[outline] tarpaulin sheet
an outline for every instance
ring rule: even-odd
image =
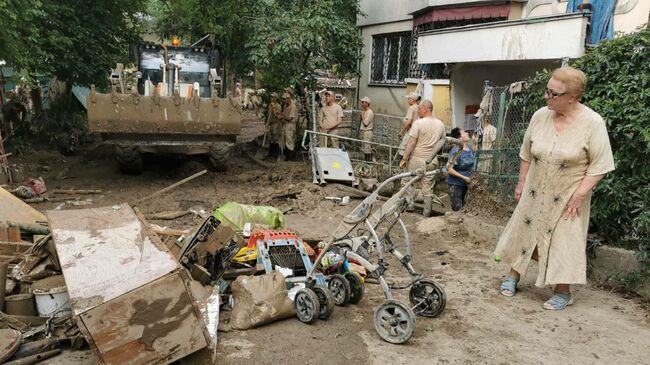
[[[266,225],[273,229],[284,228],[284,218],[282,212],[276,208],[269,206],[257,206],[241,204],[234,202],[228,202],[215,210],[214,215],[218,220],[236,230],[243,230],[245,223],[260,224]]]
[[[613,39],[613,20],[616,1],[610,0],[591,0],[590,2],[592,6],[591,29],[591,36],[588,40],[590,44],[596,44],[605,39]],[[583,0],[569,0],[567,6],[566,12],[569,13],[579,12],[578,6],[582,4]]]

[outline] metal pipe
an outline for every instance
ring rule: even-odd
[[[392,294],[389,286],[386,282],[383,276],[384,275],[380,276],[378,280],[381,287],[384,292],[385,296],[387,300],[392,300]]]
[[[375,241],[375,248],[377,249],[379,256],[379,263],[383,262],[385,258],[384,248],[382,243],[379,238],[371,223],[366,219],[365,222],[364,220],[367,229],[370,233]]]
[[[8,263],[4,261],[0,262],[0,311],[4,311],[5,294],[6,286],[6,277],[8,265]]]
[[[402,218],[398,218],[398,222],[400,225],[402,229],[406,246],[407,254],[408,256],[412,257],[412,243],[411,243],[409,234],[405,224],[404,223],[401,219]]]
[[[35,364],[44,360],[55,356],[61,353],[60,348],[55,350],[49,351],[23,358],[19,359],[9,362],[5,363],[5,365],[30,365]]]

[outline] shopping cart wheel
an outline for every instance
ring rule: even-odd
[[[364,293],[364,284],[363,279],[359,273],[353,272],[349,272],[345,274],[345,277],[349,283],[351,291],[350,292],[350,298],[349,303],[354,304],[358,304],[363,297]]]
[[[318,298],[320,307],[320,310],[318,318],[322,320],[328,319],[331,315],[335,306],[333,297],[329,289],[320,285],[316,285],[311,288]]]
[[[397,300],[388,300],[383,304],[376,308],[374,314],[374,322],[376,331],[382,339],[390,343],[399,344],[403,343],[409,340],[415,331],[415,316],[412,310],[408,306]]]
[[[345,306],[349,303],[350,299],[351,291],[350,284],[344,276],[340,274],[333,274],[329,279],[328,286],[334,298],[334,303],[339,306]]]
[[[311,289],[307,288],[303,288],[297,292],[294,300],[294,304],[296,311],[298,319],[303,323],[312,324],[318,319],[320,311],[320,305],[318,296]]]
[[[434,281],[430,280],[420,280],[411,286],[409,293],[409,299],[413,312],[419,316],[430,317],[436,317],[444,310],[446,303],[446,295],[442,287]]]

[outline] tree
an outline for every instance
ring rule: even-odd
[[[274,80],[276,84],[295,85],[300,93],[304,94],[305,87],[315,87],[314,70],[319,69],[329,69],[336,67],[338,74],[356,74],[362,43],[356,24],[356,17],[360,10],[358,0],[323,0],[319,1],[301,0],[282,1],[278,0],[259,1],[252,9],[251,26],[254,30],[246,43],[251,51],[251,62],[262,71],[267,80]]]
[[[140,25],[144,12],[146,0],[99,0],[95,1],[75,0],[62,1],[58,0],[6,0],[0,2],[0,56],[12,67],[18,71],[22,82],[32,88],[34,113],[29,115],[26,123],[13,138],[14,143],[21,138],[26,141],[35,135],[45,136],[63,151],[73,152],[84,137],[87,127],[84,114],[71,95],[71,85],[85,85],[96,84],[100,87],[107,85],[110,70],[118,62],[128,63],[129,45],[139,42],[140,36]],[[64,92],[50,99],[48,113],[39,114],[40,95],[34,78],[36,74],[52,77],[68,86],[59,88]]]
[[[262,86],[276,90],[289,86],[295,86],[301,91],[314,85],[313,73],[317,68],[331,69],[334,65],[339,73],[355,73],[360,55],[361,39],[356,26],[356,18],[359,11],[358,0],[187,0],[151,0],[150,12],[156,19],[156,30],[164,36],[177,35],[197,39],[207,34],[212,34],[224,60],[224,68],[227,74],[241,74],[256,69],[261,70]]]
[[[153,31],[163,38],[178,36],[191,42],[211,34],[214,45],[219,51],[224,70],[223,79],[228,80],[234,79],[236,74],[241,74],[253,68],[249,61],[248,50],[245,46],[245,41],[251,29],[246,18],[250,11],[250,4],[256,0],[149,0],[149,13],[154,19]]]
[[[32,73],[39,73],[54,76],[71,84],[87,85],[94,83],[100,85],[107,85],[109,70],[114,67],[116,62],[127,62],[129,45],[139,40],[140,20],[143,13],[145,0],[88,1],[80,0],[59,1],[55,0],[43,0],[32,2],[20,0],[11,0],[7,3],[0,4],[0,15],[4,21],[0,29],[0,49],[8,64],[20,69],[25,69]]]

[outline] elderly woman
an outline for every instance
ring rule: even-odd
[[[590,211],[591,191],[607,172],[614,170],[614,163],[605,123],[601,116],[579,101],[588,81],[584,73],[571,67],[563,67],[555,70],[547,84],[544,96],[547,104],[533,115],[520,150],[520,168],[518,184],[515,190],[515,198],[518,204],[497,245],[495,253],[497,259],[502,258],[512,266],[500,289],[502,295],[510,297],[515,295],[518,281],[525,273],[531,259],[537,260],[539,264],[536,286],[554,286],[554,295],[544,303],[543,308],[551,310],[560,310],[573,303],[569,285],[586,283],[586,242]]]

